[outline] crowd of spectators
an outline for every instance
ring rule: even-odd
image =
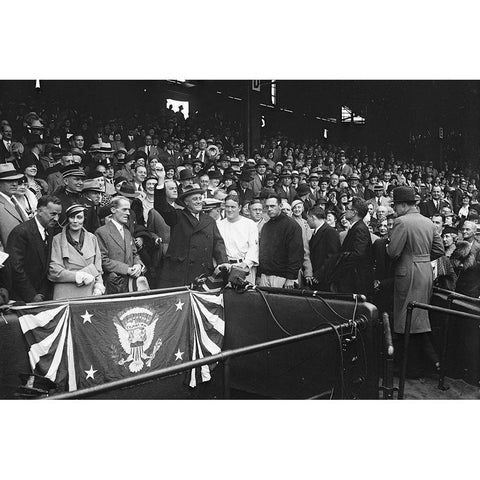
[[[446,254],[431,263],[436,284],[478,297],[480,293],[480,244],[477,231],[479,221],[478,174],[439,164],[434,160],[423,162],[349,145],[332,145],[323,140],[297,141],[280,133],[264,137],[249,156],[244,149],[241,124],[225,122],[220,115],[204,119],[196,113],[186,120],[181,108],[176,112],[170,107],[156,115],[136,115],[106,120],[65,109],[29,111],[24,103],[16,112],[13,106],[3,109],[0,130],[0,248],[10,255],[2,269],[2,283],[11,299],[28,302],[90,294],[97,295],[190,283],[197,274],[211,274],[216,264],[235,265],[245,269],[252,283],[290,288],[301,287],[363,293],[387,310],[388,292],[393,291],[392,265],[384,251],[395,217],[392,205],[392,189],[402,185],[413,187],[419,212],[432,220],[445,245]],[[39,235],[27,235],[25,223],[38,226]],[[199,223],[187,227],[181,213],[188,214]],[[37,243],[43,249],[42,255],[30,256]],[[203,228],[205,238],[188,243]],[[57,287],[67,282],[69,288]]]

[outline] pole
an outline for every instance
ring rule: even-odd
[[[415,302],[410,302],[407,307],[407,311],[405,328],[404,337],[404,343],[402,363],[401,373],[399,381],[398,399],[404,399],[404,392],[406,375],[408,359],[408,355],[410,334],[413,308],[415,307]]]
[[[247,117],[246,125],[247,133],[247,140],[246,144],[247,148],[247,157],[251,159],[251,88],[252,82],[251,80],[247,80],[247,100],[246,105],[247,113],[246,111]]]

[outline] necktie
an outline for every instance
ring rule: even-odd
[[[378,206],[381,206],[381,203],[380,196],[377,201]]]
[[[6,146],[7,150],[11,153],[11,141],[9,140],[6,141]]]
[[[151,154],[150,153],[150,146],[147,146],[147,155]]]
[[[48,241],[49,235],[46,229],[44,232],[45,237],[44,240],[44,246],[47,251],[48,248]]]

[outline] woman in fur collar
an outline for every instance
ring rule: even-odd
[[[456,287],[455,292],[476,298],[480,298],[480,244],[474,240],[473,242],[464,240],[456,242],[456,247],[451,256],[451,261],[457,277]]]

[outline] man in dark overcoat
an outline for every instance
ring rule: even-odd
[[[217,227],[215,220],[201,210],[203,205],[202,198],[203,190],[196,188],[187,189],[179,195],[179,199],[185,203],[185,210],[178,210],[167,202],[164,184],[164,171],[159,175],[154,201],[154,207],[163,217],[165,221],[171,228],[169,245],[164,260],[163,266],[159,276],[159,287],[162,288],[187,285],[191,284],[195,278],[202,274],[212,275],[214,268],[213,259],[219,267],[224,265],[230,267],[226,253],[224,242]]]

